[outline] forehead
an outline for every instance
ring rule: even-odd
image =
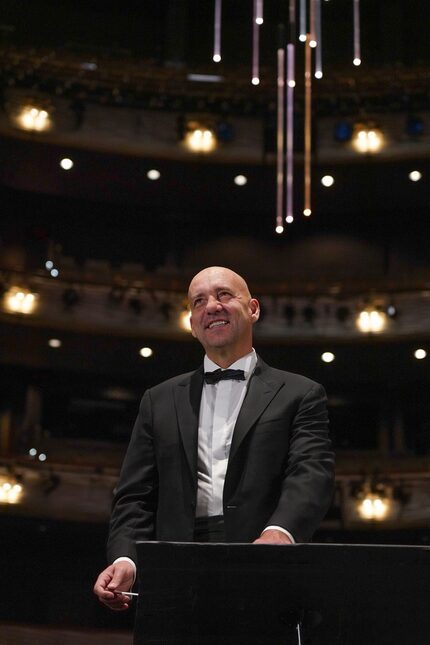
[[[236,291],[243,291],[244,287],[239,276],[233,272],[225,269],[209,269],[201,272],[194,277],[190,284],[189,291],[189,296],[194,296],[199,293],[217,290],[224,288]]]

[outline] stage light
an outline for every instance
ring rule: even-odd
[[[47,260],[45,264],[45,268],[50,271],[54,266],[53,262],[51,260]]]
[[[213,61],[217,63],[221,61],[221,55],[217,54],[214,54],[213,57]]]
[[[18,114],[15,119],[16,124],[22,129],[29,131],[34,131],[39,132],[48,131],[52,126],[52,122],[49,114],[47,110],[33,105],[25,105]]]
[[[416,170],[409,172],[409,179],[414,182],[421,180],[422,176],[421,172],[417,170]]]
[[[288,215],[285,219],[285,221],[289,224],[290,224],[294,221],[294,217],[292,215]]]
[[[354,136],[352,142],[353,147],[360,153],[378,153],[383,146],[384,140],[382,132],[378,127],[366,126],[362,124],[356,124],[354,131]]]
[[[22,497],[23,491],[23,486],[17,482],[16,478],[12,476],[0,476],[0,503],[9,504],[16,504],[20,502]]]
[[[356,66],[360,66],[361,64],[361,59],[357,57],[353,59],[353,64]]]
[[[30,448],[29,450],[29,454],[32,458],[33,457],[37,455],[37,449],[34,448]]]
[[[234,179],[234,183],[238,186],[243,186],[247,184],[247,177],[243,175],[236,175]]]
[[[296,84],[295,80],[288,80],[288,87],[293,88],[295,88]]]
[[[369,307],[360,312],[356,320],[357,326],[361,332],[366,333],[377,333],[381,332],[386,328],[387,322],[387,317],[385,313],[376,309]]]
[[[61,340],[56,338],[51,338],[53,339],[49,339],[48,343],[49,347],[54,348],[59,348],[63,345],[62,344]]]
[[[394,320],[397,318],[398,314],[398,310],[395,305],[391,303],[387,306],[386,311],[387,314],[390,319]]]
[[[299,41],[302,42],[306,42],[306,38],[307,38],[305,34],[300,34],[299,37]]]
[[[318,71],[320,70],[316,71],[314,75],[316,79],[320,79],[324,76],[323,75],[322,71]]]
[[[277,225],[275,229],[275,232],[278,234],[282,234],[284,230],[284,227],[281,225]]]
[[[260,84],[260,80],[259,77],[253,77],[251,82],[252,82],[253,86],[254,84],[255,86]]]
[[[317,47],[317,43],[316,40],[313,39],[309,41],[309,45],[311,48],[315,48]]]
[[[157,180],[161,177],[161,173],[156,169],[150,169],[147,173],[148,180],[149,179],[153,181]]]
[[[59,272],[58,269],[54,268],[52,270],[51,268],[50,275],[55,278],[59,276]]]
[[[419,360],[422,360],[426,358],[427,357],[427,353],[425,349],[420,348],[414,351],[414,357]]]
[[[152,356],[153,354],[153,350],[149,347],[142,347],[139,352],[140,355],[144,358],[148,358]]]
[[[306,217],[309,217],[311,214],[311,209],[307,208],[306,207],[303,211],[303,215]]]
[[[40,453],[38,459],[40,460],[38,461],[45,462],[47,459],[47,455],[44,453]]]
[[[335,359],[335,355],[331,352],[324,352],[321,356],[321,360],[326,363],[330,363],[334,361]]]
[[[321,184],[325,187],[329,187],[333,186],[335,180],[334,179],[331,175],[324,175],[321,180]]]
[[[201,127],[197,127],[186,132],[184,142],[187,148],[192,152],[205,153],[209,153],[216,149],[217,143],[216,137],[213,131],[207,128]]]
[[[31,292],[27,289],[22,289],[18,287],[12,287],[5,293],[5,306],[6,310],[12,313],[31,314],[34,312],[37,300],[37,295]]]

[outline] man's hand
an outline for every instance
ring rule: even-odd
[[[255,544],[294,544],[287,535],[281,531],[274,529],[269,529],[263,532],[258,539],[253,542]]]
[[[121,561],[107,567],[98,577],[93,589],[94,592],[101,602],[111,609],[117,611],[123,611],[129,608],[130,596],[127,596],[127,591],[131,590],[134,580],[134,568],[128,561]],[[125,593],[112,593],[115,591],[120,591]]]

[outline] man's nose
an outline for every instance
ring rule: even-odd
[[[206,305],[206,310],[209,312],[214,312],[218,311],[221,307],[221,304],[219,300],[214,296],[209,296]]]

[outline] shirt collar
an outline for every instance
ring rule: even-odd
[[[240,369],[244,370],[245,376],[246,381],[253,372],[256,366],[257,362],[257,357],[254,347],[251,352],[240,358],[228,367],[228,369]],[[220,369],[220,366],[214,362],[205,354],[204,361],[204,371],[208,372]]]

